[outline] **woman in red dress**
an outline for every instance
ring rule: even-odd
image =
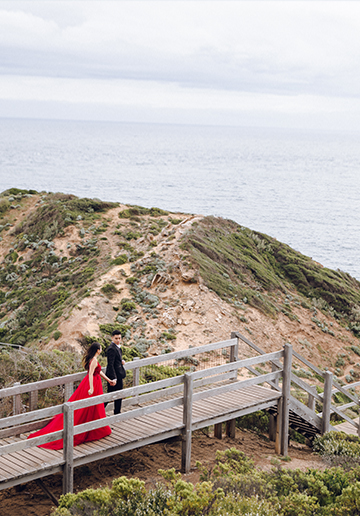
[[[112,385],[115,380],[110,380],[102,371],[97,359],[101,352],[101,346],[98,342],[93,342],[85,354],[83,360],[83,364],[88,373],[68,401],[70,402],[103,394],[101,376]],[[74,411],[74,426],[106,417],[104,403],[80,409]],[[74,436],[74,446],[90,441],[97,440],[110,435],[112,429],[108,426],[107,426],[79,434]],[[63,414],[58,414],[43,428],[27,437],[29,438],[36,437],[63,429]],[[57,450],[63,448],[63,440],[62,439],[40,445],[39,447]]]

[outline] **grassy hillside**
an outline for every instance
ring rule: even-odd
[[[331,328],[317,317],[318,309],[353,332],[355,336],[360,337],[360,283],[348,274],[327,269],[275,239],[244,227],[232,221],[213,217],[200,218],[176,231],[188,217],[182,213],[175,215],[156,208],[146,208],[109,203],[94,199],[80,199],[72,195],[11,189],[0,194],[0,340],[20,345],[60,338],[59,321],[65,321],[86,296],[102,296],[102,312],[108,306],[107,324],[96,323],[100,332],[106,337],[116,324],[122,331],[127,341],[136,345],[142,353],[154,342],[166,342],[167,338],[176,339],[179,316],[173,316],[173,326],[163,329],[157,321],[165,312],[178,312],[183,320],[189,312],[185,301],[181,301],[182,291],[187,287],[190,306],[194,294],[189,285],[200,280],[228,303],[240,323],[245,318],[235,314],[253,306],[274,321],[282,313],[291,320],[297,320],[296,306],[311,310],[312,321],[323,331],[335,336]],[[193,312],[200,328],[209,306]],[[112,268],[125,265],[129,269],[117,269],[113,275],[105,276]],[[204,327],[203,334],[208,335],[211,329]],[[110,281],[101,281],[108,276]]]
[[[219,296],[236,305],[249,304],[274,317],[280,310],[291,317],[291,308],[290,303],[284,306],[278,294],[286,294],[289,290],[297,292],[303,305],[310,308],[310,301],[316,300],[316,306],[348,326],[356,336],[360,337],[360,282],[343,272],[326,268],[288,246],[267,235],[253,231],[230,220],[212,217],[206,217],[194,225],[184,238],[183,246],[191,255],[194,266],[199,267],[200,273],[207,286],[215,291]]]

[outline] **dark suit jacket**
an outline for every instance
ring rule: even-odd
[[[123,379],[125,370],[122,364],[122,354],[121,349],[116,344],[112,342],[106,352],[107,359],[107,363],[106,374],[110,379],[117,379],[117,382],[115,386],[110,386],[108,383],[108,390],[118,390],[122,389],[123,385]]]

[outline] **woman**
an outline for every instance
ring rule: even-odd
[[[110,380],[102,371],[97,359],[101,352],[101,346],[98,342],[93,342],[83,357],[83,364],[88,373],[73,394],[69,399],[70,402],[103,394],[101,377],[112,385],[117,380]],[[106,417],[104,403],[99,404],[74,411],[74,426]],[[90,441],[97,440],[110,435],[112,429],[108,426],[100,428],[79,434],[74,436],[74,446]],[[42,429],[28,436],[28,438],[36,437],[63,429],[63,414],[58,414]],[[63,448],[63,440],[62,439],[40,445],[39,447],[57,450]]]

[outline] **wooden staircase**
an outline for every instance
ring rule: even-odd
[[[322,371],[299,354],[293,351],[293,359],[305,366],[318,378],[323,379],[324,392],[319,394],[313,385],[298,377],[294,368],[291,373],[291,381],[292,387],[305,391],[308,396],[308,406],[294,397],[290,395],[289,400],[289,427],[297,431],[312,441],[316,435],[321,435],[328,431],[344,431],[351,434],[360,435],[360,423],[359,418],[351,419],[345,411],[354,406],[360,408],[360,399],[359,395],[355,394],[355,389],[360,387],[360,382],[356,382],[343,386],[333,379],[333,374],[329,371]],[[259,354],[264,355],[264,351],[239,333],[233,333],[232,335],[243,341]],[[347,403],[340,405],[332,402],[332,396],[340,391],[343,394],[349,399]],[[335,413],[345,421],[339,425],[330,425],[330,414]],[[276,361],[272,361],[272,370],[274,371],[282,369],[282,364]],[[277,416],[277,407],[273,406],[266,410],[273,416]],[[276,382],[269,382],[273,390],[282,390]],[[261,374],[255,369],[249,366],[248,370],[255,375]],[[319,407],[322,406],[322,412],[315,412],[316,400]]]

